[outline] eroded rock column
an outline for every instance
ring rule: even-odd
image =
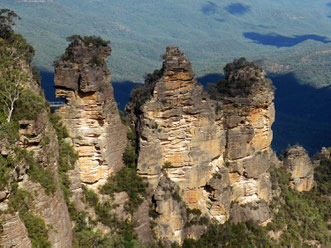
[[[56,95],[65,99],[66,104],[56,111],[63,119],[65,125],[70,133],[75,150],[78,152],[79,158],[77,163],[79,176],[81,182],[96,190],[98,186],[103,185],[111,174],[117,172],[122,166],[122,155],[126,146],[126,128],[122,125],[115,100],[114,101],[113,90],[110,80],[110,73],[106,65],[106,60],[111,52],[111,48],[106,44],[98,44],[79,37],[72,42],[67,49],[63,59],[59,63],[56,69],[55,79]]]

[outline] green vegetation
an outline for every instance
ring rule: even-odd
[[[317,192],[318,192],[323,195],[331,195],[331,160],[323,159],[321,161],[321,165],[318,167],[314,169],[314,179],[317,184]]]
[[[45,103],[45,102],[42,97],[31,90],[29,89],[26,89],[22,90],[21,95],[17,102],[16,101],[16,106],[13,115],[13,119],[14,121],[25,120],[36,120],[40,113],[46,108]]]
[[[151,94],[149,89],[147,87],[138,85],[131,91],[130,96],[130,101],[133,105],[136,111],[139,113],[140,109],[145,103],[147,101],[151,98]]]
[[[24,120],[36,120],[45,108],[45,103],[42,97],[30,89],[32,79],[27,70],[32,69],[31,62],[34,54],[34,50],[21,35],[14,33],[13,28],[15,24],[14,20],[20,17],[14,12],[7,9],[1,9],[0,12],[0,111],[0,138],[3,143],[10,152],[5,155],[0,155],[0,190],[8,189],[10,191],[9,195],[8,212],[13,213],[18,212],[28,232],[28,236],[32,243],[33,247],[45,248],[52,246],[48,240],[48,231],[44,220],[30,211],[33,209],[33,198],[30,193],[22,189],[18,188],[18,184],[14,180],[17,168],[26,169],[30,180],[41,185],[47,195],[53,194],[56,190],[56,182],[53,176],[53,172],[48,168],[44,168],[34,157],[33,153],[14,145],[18,139],[19,121]],[[33,78],[40,83],[40,78],[38,78],[38,73],[34,70]]]
[[[110,41],[103,40],[100,36],[85,36],[83,37],[79,35],[74,35],[67,37],[67,39],[66,40],[71,43],[72,42],[73,42],[77,39],[79,39],[83,41],[86,46],[88,46],[92,45],[98,47],[104,46],[105,47],[109,46],[110,42]]]
[[[173,2],[171,9],[168,2],[160,1],[151,6],[149,1],[140,1],[128,0],[121,4],[113,1],[96,2],[87,0],[81,0],[78,6],[74,0],[59,0],[42,4],[25,3],[9,0],[1,0],[0,8],[11,8],[21,15],[25,21],[15,29],[24,35],[38,50],[35,61],[37,66],[52,71],[51,63],[61,53],[67,44],[66,37],[71,36],[73,32],[86,35],[95,34],[112,40],[115,52],[110,60],[114,80],[119,81],[129,80],[136,82],[142,82],[144,73],[154,70],[155,65],[160,65],[159,55],[163,53],[166,46],[170,44],[179,45],[188,55],[194,66],[198,77],[210,73],[219,73],[219,69],[235,57],[243,56],[252,59],[270,58],[277,63],[285,65],[290,64],[297,71],[296,75],[308,83],[314,82],[320,85],[329,84],[330,72],[328,64],[330,54],[318,53],[309,60],[300,61],[307,53],[330,48],[330,44],[323,44],[319,42],[308,40],[293,47],[286,47],[280,48],[256,44],[242,35],[245,32],[273,33],[289,37],[305,34],[313,34],[329,37],[330,23],[324,1],[320,1],[313,4],[308,0],[301,1],[299,10],[296,2],[264,2],[253,0],[249,2],[251,8],[248,13],[241,15],[234,15],[228,12],[226,6],[234,2],[230,0],[218,1],[196,1],[184,0],[180,2]],[[292,22],[292,18],[305,16],[300,22]],[[206,7],[211,9],[209,13],[203,12]],[[153,23],[147,30],[145,23]],[[324,13],[321,17],[313,13]],[[253,6],[259,6],[259,12]],[[289,21],[293,23],[289,29]]]
[[[46,227],[45,221],[41,218],[31,213],[28,213],[24,214],[19,215],[24,223],[24,224],[28,231],[28,236],[32,242],[33,246],[36,247],[51,247],[51,245],[49,241],[48,240],[48,231]]]
[[[223,225],[218,225],[214,224],[209,227],[206,233],[202,235],[200,239],[196,241],[192,239],[185,239],[185,240],[182,246],[184,248],[198,248],[221,247],[274,247],[271,239],[268,237],[267,232],[264,228],[259,226],[255,222],[250,221],[243,223],[234,224],[228,221]]]
[[[90,62],[93,66],[99,67],[104,65],[105,63],[104,59],[101,58],[97,56],[94,56]]]
[[[123,160],[126,166],[124,167],[112,177],[110,177],[105,185],[101,189],[101,193],[107,194],[113,196],[114,193],[125,192],[129,195],[129,200],[126,204],[126,210],[131,214],[136,211],[138,207],[143,201],[143,197],[146,191],[148,184],[144,179],[137,174],[136,168],[137,152],[136,154],[137,144],[137,135],[133,127],[131,127],[127,134],[128,142],[126,149],[123,155]],[[128,124],[128,121],[122,115],[123,122]]]
[[[102,187],[101,192],[112,196],[115,193],[124,192],[128,193],[129,200],[126,204],[126,210],[131,213],[137,210],[138,206],[144,201],[142,197],[146,191],[147,184],[142,177],[138,176],[135,168],[128,168],[124,167],[118,172]]]
[[[10,159],[3,157],[5,156],[0,155],[0,191],[4,190],[8,183],[9,183],[10,175],[7,173],[9,172],[11,167],[12,167],[12,161]]]
[[[33,152],[28,152],[28,151],[24,149],[16,148],[16,152],[15,163],[24,163],[29,167],[28,174],[31,180],[40,184],[48,195],[51,194],[55,193],[56,189],[56,182],[54,178],[53,173],[49,168],[45,168],[33,158]]]
[[[0,140],[2,140],[7,139],[10,144],[13,144],[18,138],[18,132],[19,126],[17,122],[7,122],[7,118],[3,112],[2,114],[0,110]]]
[[[331,202],[326,195],[329,195],[330,171],[330,160],[323,160],[320,167],[316,168],[316,179],[317,185],[313,191],[300,193],[290,189],[289,184],[290,175],[284,166],[278,169],[272,169],[271,174],[272,188],[275,190],[280,187],[281,191],[280,196],[274,199],[270,205],[271,210],[272,220],[266,227],[262,227],[251,221],[243,223],[234,224],[228,221],[223,225],[213,224],[209,226],[206,232],[199,240],[186,239],[182,247],[188,248],[192,247],[286,247],[309,247],[307,241],[315,240],[326,247],[330,245],[328,233],[328,222],[331,217],[330,210],[331,206]],[[187,226],[198,223],[199,211],[193,210],[187,210],[189,222],[185,225]],[[281,232],[279,240],[274,240],[269,237],[268,231]]]
[[[35,93],[31,90],[26,88],[29,86],[30,77],[26,71],[22,70],[22,66],[30,67],[30,64],[35,51],[33,49],[20,34],[14,34],[13,27],[15,24],[14,20],[20,17],[14,12],[7,9],[0,9],[0,75],[1,73],[0,82],[0,137],[5,137],[12,143],[17,139],[18,121],[24,119],[32,120],[36,119],[41,110],[45,107],[45,104],[40,96]]]
[[[318,191],[320,185],[326,183],[325,181],[317,180],[317,189],[313,191],[300,193],[290,189],[289,186],[289,181],[290,175],[283,166],[282,168],[274,170],[271,175],[273,186],[273,188],[280,187],[281,193],[279,198],[275,198],[270,207],[274,209],[273,214],[273,221],[267,225],[267,229],[276,231],[279,230],[284,230],[280,238],[280,246],[301,246],[305,241],[312,240],[316,240],[325,245],[328,241],[328,229],[327,222],[331,216],[329,210],[331,206],[331,202]]]
[[[100,202],[97,194],[93,191],[89,190],[85,187],[83,187],[84,201],[88,203],[92,207],[93,207],[97,216],[97,220],[103,224],[111,228],[112,232],[112,236],[115,236],[115,238],[108,239],[115,247],[119,246],[120,247],[134,247],[137,242],[137,235],[134,230],[134,223],[128,220],[123,221],[119,220],[115,213],[111,213],[111,209],[113,209],[117,206],[111,205],[110,200],[103,203]],[[107,247],[106,245],[101,247]]]
[[[194,225],[199,225],[208,226],[209,222],[209,220],[207,217],[203,216],[201,216],[201,211],[198,209],[192,209],[186,208],[187,220],[185,227],[190,227]]]
[[[138,157],[136,153],[137,146],[136,142],[137,138],[137,134],[136,133],[133,129],[133,127],[127,132],[128,143],[123,155],[123,161],[128,167],[129,168],[135,168],[136,164],[137,157]]]
[[[0,190],[3,190],[7,186],[10,181],[10,177],[11,177],[9,173],[16,165],[20,165],[24,164],[24,166],[28,167],[28,174],[31,181],[38,183],[42,186],[47,194],[53,194],[56,190],[56,183],[51,170],[47,168],[45,168],[33,158],[33,152],[28,152],[27,150],[16,147],[14,150],[15,152],[14,156],[9,156],[3,157],[5,156],[0,155],[0,172],[1,170],[0,179]]]

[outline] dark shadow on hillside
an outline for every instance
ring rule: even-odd
[[[54,80],[54,72],[42,71],[40,71],[40,74],[42,78],[42,85],[41,85],[44,90],[46,99],[51,102],[62,101],[61,99],[55,97]]]
[[[224,75],[223,74],[215,73],[210,73],[212,74],[207,74],[201,77],[197,78],[197,81],[205,87],[210,83],[215,83],[219,81],[219,80],[224,78]]]
[[[208,2],[204,4],[201,8],[201,12],[205,15],[209,15],[214,14],[217,12],[217,5],[214,3],[210,1],[208,1]]]
[[[222,18],[215,18],[215,20],[222,23],[226,21],[226,19]]]
[[[118,105],[119,110],[124,111],[124,109],[127,103],[129,102],[130,98],[130,94],[133,88],[139,84],[129,81],[123,81],[121,82],[114,82],[112,83],[114,90],[114,96],[116,101]]]
[[[307,85],[300,85],[293,73],[283,75],[275,76],[270,76],[276,88],[275,98],[276,120],[273,126],[274,136],[272,146],[278,153],[289,145],[293,145],[298,143],[306,148],[311,155],[319,151],[324,146],[331,146],[331,88],[325,88],[317,89]]]
[[[307,40],[312,40],[321,42],[325,44],[330,43],[331,43],[331,41],[328,37],[315,35],[311,34],[294,36],[292,37],[283,36],[278,34],[263,34],[252,32],[244,32],[243,35],[244,37],[253,41],[258,44],[275,46],[279,48],[282,47],[291,47],[296,45]]]
[[[225,10],[229,13],[233,15],[243,15],[250,11],[250,6],[239,3],[234,3],[227,5],[225,8]]]

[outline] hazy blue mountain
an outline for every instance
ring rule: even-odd
[[[331,50],[330,40],[331,36],[331,8],[329,0],[312,1],[308,0],[277,1],[271,0],[232,1],[170,0],[166,1],[126,0],[119,1],[113,0],[56,0],[39,3],[5,0],[1,0],[0,8],[9,8],[15,10],[23,19],[17,27],[17,31],[22,33],[37,50],[35,64],[42,69],[52,70],[52,61],[62,53],[67,44],[65,38],[73,34],[89,35],[96,34],[112,41],[113,52],[110,62],[113,79],[117,81],[129,81],[141,82],[144,74],[160,67],[161,61],[158,57],[164,53],[166,45],[179,45],[192,62],[199,77],[209,73],[222,73],[222,68],[226,62],[232,61],[236,57],[244,56],[250,59],[263,59],[271,63],[281,64],[288,68],[285,72],[295,71],[304,83],[312,84],[319,87],[330,85],[330,70],[316,71],[303,75],[308,70],[299,68],[328,63],[330,57],[330,53],[317,61],[301,63],[298,69],[295,63],[303,57],[315,52]]]

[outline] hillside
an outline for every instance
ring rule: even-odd
[[[55,58],[60,55],[67,45],[65,38],[75,33],[83,35],[99,35],[112,41],[114,52],[109,62],[112,67],[112,78],[116,81],[125,81],[142,82],[143,75],[162,63],[158,56],[163,53],[163,47],[172,44],[180,46],[193,63],[196,74],[200,76],[210,73],[220,73],[225,63],[236,57],[244,56],[250,59],[264,59],[285,66],[290,65],[288,72],[294,71],[298,76],[300,83],[310,84],[316,87],[326,86],[330,84],[329,70],[325,69],[330,58],[325,51],[330,50],[331,8],[328,0],[317,1],[301,0],[289,1],[253,0],[248,2],[227,0],[222,2],[212,1],[185,0],[181,1],[141,1],[125,0],[120,2],[112,0],[80,0],[78,5],[76,0],[30,1],[23,1],[1,0],[0,8],[9,8],[15,10],[25,21],[17,28],[36,49],[36,56],[34,62],[40,69],[52,71],[52,63]],[[311,67],[309,74],[305,73]],[[297,62],[303,59],[302,63]]]

